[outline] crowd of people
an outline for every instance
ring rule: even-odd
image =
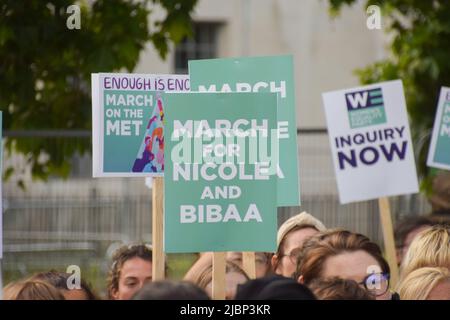
[[[380,247],[364,235],[341,229],[327,229],[323,223],[308,213],[303,212],[285,221],[278,230],[276,253],[256,252],[256,279],[251,279],[242,268],[242,252],[228,252],[226,267],[226,299],[247,300],[281,300],[285,299],[312,300],[450,300],[450,226],[447,222],[426,217],[409,218],[399,223],[395,231],[397,262],[400,268],[399,282],[394,288],[390,280],[390,268]],[[139,244],[120,247],[113,256],[107,281],[107,298],[113,300],[207,300],[212,298],[212,252],[201,253],[181,281],[165,280],[152,282],[152,248],[144,244]],[[36,274],[24,280],[9,283],[3,290],[3,298],[9,300],[94,300],[101,299],[85,281],[81,280],[79,287],[69,288],[71,274],[55,271]]]

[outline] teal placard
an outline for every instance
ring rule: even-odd
[[[277,95],[270,93],[176,93],[162,96],[166,104],[165,122],[166,142],[164,186],[165,238],[165,252],[244,251],[272,251],[276,250],[277,212],[276,204],[277,186],[276,180],[277,150]],[[265,145],[272,164],[275,168],[272,175],[261,169],[264,158],[260,156],[264,149],[261,145]],[[267,131],[267,139],[264,138],[263,126]],[[245,136],[238,139],[235,133]],[[253,132],[258,134],[245,137]],[[251,145],[259,147],[252,150]],[[274,138],[270,139],[272,133]]]
[[[300,193],[298,167],[297,134],[294,79],[293,74],[293,60],[291,55],[285,56],[252,57],[221,59],[210,59],[189,61],[189,72],[192,91],[249,92],[278,92],[279,96],[278,111],[278,122],[280,126],[280,170],[278,174],[278,197],[277,202],[278,206],[296,206],[300,204]]]
[[[442,87],[441,90],[436,113],[432,136],[430,143],[429,154],[428,153],[427,165],[433,167],[446,170],[450,170],[450,87]]]
[[[158,104],[162,105],[162,100],[156,92],[133,91],[119,90],[104,90],[104,147],[103,168],[105,172],[142,172],[157,173],[162,171],[164,161],[163,154],[163,148],[159,146],[159,138],[163,139],[162,117],[158,116],[164,112],[158,108]],[[148,141],[152,139],[150,153],[146,147],[150,145]],[[132,104],[127,105],[126,100],[132,101]],[[159,153],[161,158],[158,163],[158,157]]]
[[[439,163],[446,166],[450,168],[450,101],[446,101],[443,106],[442,116],[439,122],[439,128],[438,132],[434,157],[434,162]]]
[[[349,120],[350,128],[354,129],[359,128],[387,123],[383,94],[381,88],[374,88],[376,89],[364,90],[359,90],[355,92],[349,92],[345,94]]]

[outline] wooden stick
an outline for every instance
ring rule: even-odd
[[[394,238],[393,227],[389,199],[386,197],[382,197],[378,199],[379,203],[379,207],[380,219],[382,227],[386,259],[390,267],[390,280],[391,288],[395,288],[398,282],[399,273],[398,268],[396,256],[396,252]]]
[[[226,283],[225,279],[226,271],[226,252],[213,252],[213,261],[212,294],[212,298],[215,300],[225,300],[226,294]]]
[[[4,259],[0,258],[0,300],[3,300],[3,267],[2,269],[3,260]],[[1,214],[0,216],[1,218]]]
[[[256,277],[256,261],[255,252],[242,252],[242,258],[243,264],[242,262],[243,270],[246,272],[250,279],[255,279]]]
[[[165,277],[165,259],[163,247],[163,201],[163,189],[164,191],[163,177],[153,177],[152,196],[152,281],[163,280]]]

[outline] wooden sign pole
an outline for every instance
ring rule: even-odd
[[[0,300],[3,300],[3,267],[2,269],[3,260],[4,259],[0,258]]]
[[[226,282],[225,278],[226,272],[226,252],[213,252],[213,262],[212,285],[212,299],[217,300],[225,300],[226,294]]]
[[[385,252],[386,259],[390,267],[390,282],[391,288],[395,288],[398,282],[399,272],[397,263],[395,245],[393,227],[390,205],[388,197],[382,197],[378,199],[379,205],[380,220],[381,222],[384,242]]]
[[[163,211],[163,204],[164,182],[163,177],[153,177],[152,196],[152,281],[163,280],[165,277],[165,257],[163,247],[163,222],[164,218]]]
[[[255,252],[242,252],[242,263],[243,269],[249,277],[251,279],[255,279],[256,277],[256,259]]]

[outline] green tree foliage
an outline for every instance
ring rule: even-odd
[[[392,38],[389,58],[357,71],[361,81],[365,84],[394,79],[402,79],[404,86],[407,103],[419,172],[423,178],[422,185],[426,191],[430,191],[431,182],[436,170],[430,170],[426,165],[426,160],[440,87],[450,84],[450,0],[400,0],[376,1],[368,0],[365,6],[376,5],[380,6],[382,14],[382,27]],[[343,6],[353,4],[357,0],[329,0],[332,14],[337,14]]]
[[[96,72],[131,71],[135,68],[141,52],[150,40],[162,58],[166,57],[169,43],[175,43],[192,34],[191,15],[197,0],[105,0],[89,1],[51,0],[0,0],[0,107],[3,112],[3,124],[5,130],[91,130],[90,74]],[[23,153],[31,167],[34,178],[46,178],[54,173],[66,177],[70,170],[69,159],[76,153],[83,154],[91,149],[90,139],[78,139],[76,143],[68,143],[68,139],[42,138],[37,137],[30,139],[8,139],[6,145],[8,150]],[[81,7],[81,28],[71,30],[65,25],[70,13],[65,10],[74,3]],[[157,5],[166,12],[165,18],[161,20],[153,20],[152,11]],[[6,169],[7,175],[12,174],[12,168]]]

